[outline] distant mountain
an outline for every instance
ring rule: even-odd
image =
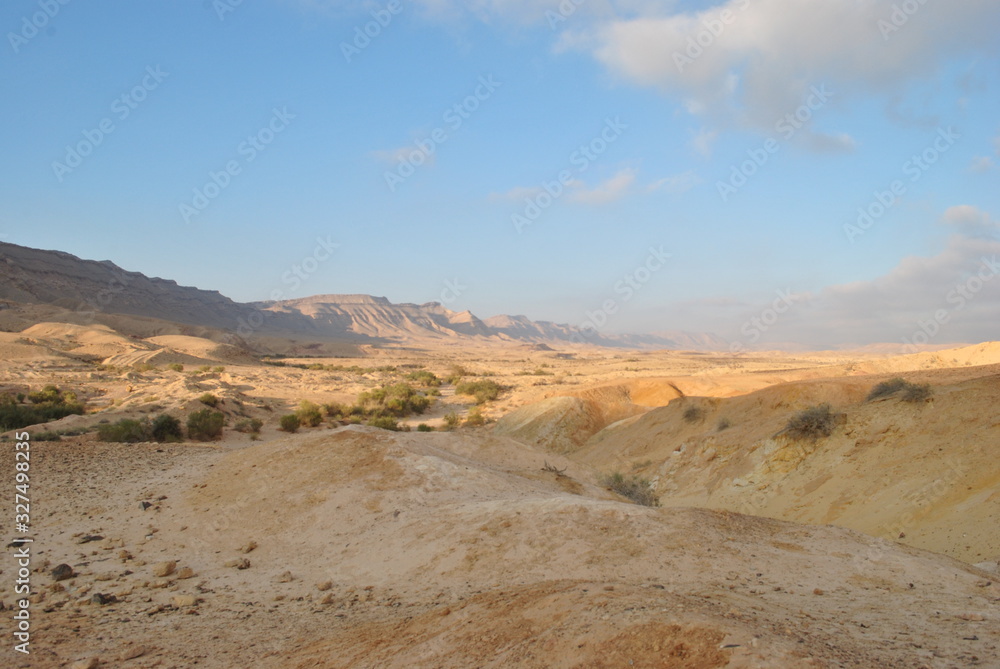
[[[712,335],[678,332],[667,332],[644,335],[616,335],[583,330],[573,326],[504,315],[481,320],[469,311],[455,312],[436,302],[421,304],[393,304],[387,298],[364,295],[322,295],[282,301],[238,303],[216,292],[181,286],[175,282],[125,270],[108,261],[84,260],[64,252],[39,250],[0,242],[0,299],[17,303],[55,305],[75,314],[75,320],[96,313],[124,314],[229,331],[235,339],[248,342],[256,335],[341,340],[363,343],[418,342],[422,340],[473,338],[486,341],[513,341],[537,344],[556,343],[585,343],[610,347],[726,350],[726,342]]]

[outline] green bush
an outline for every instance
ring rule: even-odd
[[[723,418],[718,421],[717,426],[717,431],[721,432],[726,430],[730,428],[732,424],[728,418]]]
[[[387,416],[399,418],[414,414],[423,414],[430,405],[432,400],[405,383],[392,384],[358,394],[357,406],[361,408],[363,415],[372,418]],[[356,409],[352,408],[352,414]]]
[[[480,409],[477,407],[469,411],[464,422],[464,425],[470,427],[476,427],[484,425],[486,423],[486,419],[482,414]]]
[[[400,427],[396,419],[389,416],[382,416],[373,418],[367,421],[366,425],[382,429],[394,431],[399,431]]]
[[[161,414],[153,420],[151,428],[151,434],[153,439],[158,442],[172,442],[181,441],[183,437],[182,428],[180,420],[168,414]]]
[[[424,370],[410,372],[406,378],[410,381],[417,383],[424,387],[431,388],[435,388],[441,385],[442,381],[434,373]]]
[[[85,412],[83,404],[78,401],[74,392],[61,392],[57,386],[48,385],[41,391],[25,394],[19,393],[15,396],[8,394],[0,396],[0,432],[59,419],[72,414],[81,414]],[[26,399],[30,404],[25,404]]]
[[[502,387],[494,381],[490,380],[477,380],[479,381],[461,382],[456,387],[456,393],[463,395],[473,396],[478,404],[482,404],[497,399],[502,391]]]
[[[212,371],[216,373],[221,373],[225,372],[226,368],[223,366],[216,366],[212,368]]]
[[[221,438],[225,421],[225,417],[223,413],[212,411],[209,407],[189,414],[187,421],[187,428],[189,438],[196,441],[209,441]]]
[[[279,419],[280,429],[286,432],[293,433],[297,432],[301,424],[299,417],[295,414],[288,414],[283,416]]]
[[[299,420],[301,426],[314,427],[319,426],[323,420],[323,413],[320,406],[307,400],[302,400],[296,410],[295,414]]]
[[[458,427],[461,421],[460,417],[454,411],[447,413],[444,417],[444,430],[452,430]]]
[[[206,406],[214,408],[218,406],[219,402],[219,398],[211,393],[205,393],[199,397],[198,401],[206,405]]]
[[[103,424],[98,427],[98,439],[103,442],[124,443],[134,443],[152,441],[152,435],[151,425],[147,420],[121,419],[115,423]]]
[[[793,438],[797,439],[829,437],[837,423],[837,416],[832,413],[830,405],[826,403],[808,408],[794,415],[787,424],[785,431]]]
[[[172,371],[179,372],[184,372],[184,365],[179,363],[172,363],[168,365],[167,364],[167,368]]]
[[[637,504],[652,507],[658,507],[660,503],[653,488],[650,480],[635,475],[627,477],[619,471],[600,477],[600,483],[614,492]]]
[[[263,421],[256,418],[251,418],[249,419],[244,419],[239,421],[234,425],[234,429],[239,432],[243,433],[258,434],[263,426]]]
[[[426,424],[422,423],[417,426],[417,432],[431,432],[435,431],[433,427]]]
[[[339,403],[333,402],[323,404],[322,408],[327,416],[336,419],[349,415],[349,408]]]

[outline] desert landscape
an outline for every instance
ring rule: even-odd
[[[1000,665],[1000,471],[997,460],[1000,342],[892,356],[882,351],[727,352],[578,344],[543,333],[517,338],[487,329],[457,334],[425,316],[475,322],[434,305],[400,307],[376,298],[326,296],[279,307],[287,316],[318,321],[305,337],[278,331],[241,339],[212,325],[74,308],[70,301],[8,300],[0,312],[0,388],[10,417],[42,407],[70,407],[63,417],[13,428],[1,437],[11,461],[18,441],[30,443],[32,656],[8,656],[11,667],[134,667],[987,667]],[[100,280],[105,267],[75,258],[71,266],[78,285]],[[50,285],[70,270],[53,263],[37,267],[32,286]],[[18,599],[12,578],[4,578],[0,599],[10,612]],[[9,268],[36,252],[5,245]],[[217,298],[184,288],[187,302]],[[8,544],[5,577],[20,543]],[[192,419],[218,415],[218,429]],[[7,466],[5,486],[15,487],[14,468]]]

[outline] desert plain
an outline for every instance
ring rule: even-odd
[[[1000,342],[903,354],[888,350],[724,353],[428,338],[377,346],[346,344],[302,354],[260,355],[208,336],[145,333],[135,324],[45,321],[46,312],[6,310],[0,335],[0,393],[26,395],[51,385],[78,398],[86,412],[4,434],[4,487],[13,491],[16,433],[31,435],[31,656],[4,649],[4,667],[42,667],[719,667],[1000,667],[1000,413]],[[226,418],[220,439],[116,442],[99,439],[100,428],[169,414],[181,420],[208,407]],[[363,393],[405,382],[430,403],[422,413],[402,416],[391,431],[342,413]],[[9,623],[16,602],[14,543],[0,572],[0,597]],[[829,422],[821,433],[795,432],[791,419],[817,406],[828,409]],[[318,425],[281,430],[281,417],[301,411],[304,401],[321,409]],[[487,399],[457,392],[461,383],[491,381],[500,391]],[[892,384],[897,378],[922,391],[910,398]]]

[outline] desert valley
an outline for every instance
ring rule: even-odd
[[[8,622],[18,608],[16,555],[30,546],[31,659],[5,649],[4,666],[35,667],[756,667],[1000,667],[1000,414],[1000,342],[918,351],[728,352],[724,342],[692,333],[574,342],[572,328],[514,317],[481,320],[437,305],[400,305],[367,296],[328,296],[250,305],[72,256],[3,244],[0,356],[5,488],[16,487],[15,444],[30,443],[30,531],[7,546],[0,595]]]

